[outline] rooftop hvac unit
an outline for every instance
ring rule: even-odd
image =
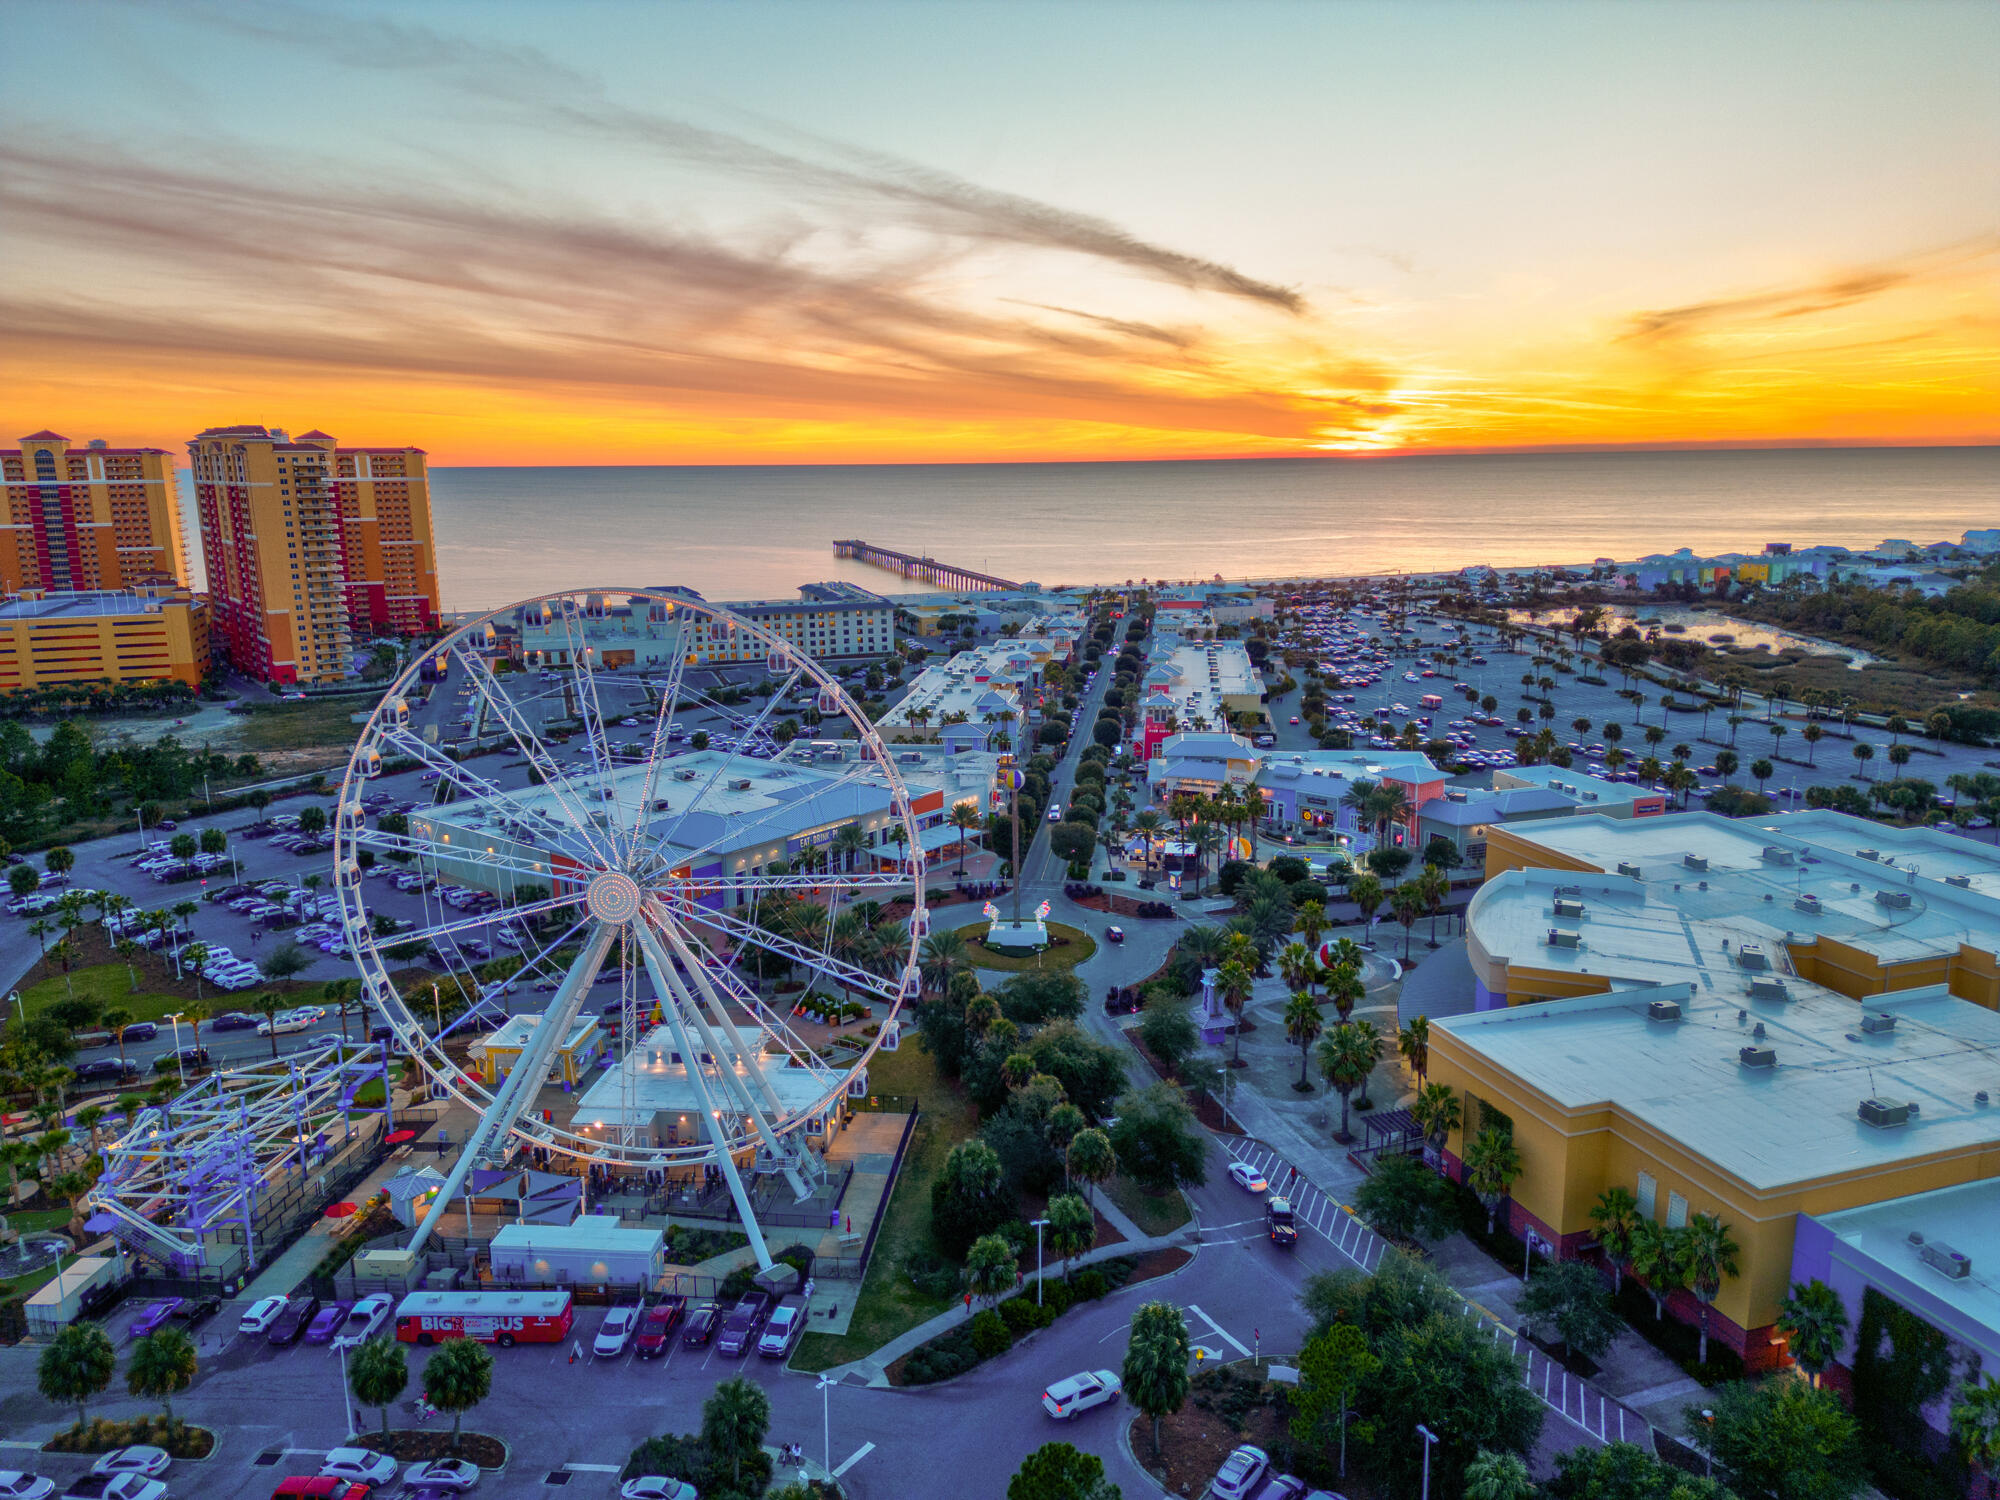
[[[1865,1033],[1878,1034],[1893,1032],[1896,1024],[1896,1016],[1888,1013],[1877,1013],[1863,1016],[1860,1029]]]
[[[1616,871],[1621,876],[1635,879],[1641,877],[1641,868],[1636,862],[1622,861],[1617,864]]]
[[[1971,876],[1966,874],[1944,876],[1946,884],[1963,889],[1969,889],[1971,885]]]
[[[1462,804],[1467,801],[1467,794],[1466,789],[1459,787],[1448,787],[1445,792],[1445,801]]]
[[[1749,983],[1749,993],[1752,998],[1780,1001],[1788,999],[1788,990],[1784,980],[1774,975],[1755,976]]]
[[[1648,1004],[1648,1020],[1663,1022],[1678,1022],[1682,1017],[1682,1008],[1678,1001],[1664,1000],[1655,1000]]]
[[[1551,927],[1548,932],[1548,945],[1554,947],[1579,948],[1581,943],[1580,933],[1575,930]]]
[[[1862,1122],[1877,1128],[1893,1128],[1906,1124],[1910,1116],[1910,1108],[1907,1103],[1881,1098],[1871,1098],[1862,1100],[1856,1113]]]
[[[1793,851],[1781,846],[1767,845],[1760,850],[1763,859],[1772,863],[1781,864],[1791,864],[1794,860]]]
[[[1922,1245],[1919,1252],[1923,1261],[1950,1279],[1965,1279],[1970,1276],[1971,1264],[1970,1258],[1941,1241],[1932,1240]]]
[[[1876,903],[1887,908],[1906,909],[1912,905],[1910,892],[1904,890],[1879,889],[1875,894],[1874,899]]]
[[[1582,794],[1582,800],[1589,802],[1595,802],[1599,800],[1599,795],[1596,791],[1585,790]]]
[[[1816,895],[1808,894],[1800,894],[1792,903],[1795,909],[1810,914],[1820,914],[1823,909],[1820,899]]]
[[[752,785],[750,778],[735,778],[730,781],[729,788],[733,791],[748,791]]]
[[[1879,861],[1881,857],[1879,850],[1872,848],[1859,848],[1855,851],[1858,858],[1870,861]]]
[[[1776,1057],[1774,1049],[1769,1047],[1745,1046],[1739,1050],[1739,1062],[1744,1067],[1754,1069],[1771,1069],[1775,1067]]]
[[[1764,970],[1770,967],[1766,953],[1759,944],[1741,943],[1738,948],[1736,957],[1739,966],[1746,970]]]
[[[1584,912],[1584,905],[1581,900],[1571,897],[1557,897],[1553,904],[1555,915],[1560,918],[1580,918]]]
[[[1683,854],[1683,862],[1686,868],[1693,871],[1706,872],[1709,867],[1709,862],[1706,857],[1699,856],[1691,853]]]
[[[690,782],[696,779],[697,773],[691,769],[684,769],[674,772],[674,778],[679,781]]]

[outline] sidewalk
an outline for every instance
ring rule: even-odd
[[[934,1338],[970,1321],[973,1315],[962,1302],[884,1344],[867,1357],[827,1370],[822,1377],[830,1382],[888,1388],[887,1366]],[[1198,1226],[1192,1223],[1165,1236],[1129,1238],[1123,1242],[1098,1248],[1075,1258],[1071,1266],[1080,1267],[1126,1255],[1137,1255],[1156,1250],[1175,1248],[1196,1249],[1199,1244]],[[1098,1210],[1113,1218],[1101,1200]]]

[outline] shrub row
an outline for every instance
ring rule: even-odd
[[[1126,1284],[1138,1265],[1134,1257],[1115,1257],[1084,1269],[1067,1282],[1054,1278],[1041,1278],[1041,1304],[1036,1303],[1036,1280],[1027,1281],[1020,1292],[975,1315],[973,1319],[913,1351],[903,1362],[901,1378],[903,1385],[929,1384],[951,1379],[1008,1350],[1020,1335],[1048,1326],[1070,1308],[1084,1302],[1098,1300]]]

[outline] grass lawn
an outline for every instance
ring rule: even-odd
[[[72,1253],[38,1271],[14,1279],[0,1279],[0,1300],[29,1296],[54,1279],[61,1270],[73,1264],[79,1258]],[[60,1214],[60,1222],[67,1223],[68,1216],[66,1210]],[[10,1222],[17,1223],[21,1216],[10,1216]]]
[[[358,694],[297,703],[255,703],[247,714],[231,716],[235,721],[234,731],[223,736],[232,746],[255,751],[339,750],[343,755],[353,747],[358,730],[350,716],[374,707],[374,699]]]
[[[1165,1235],[1191,1221],[1191,1210],[1183,1194],[1176,1190],[1164,1196],[1147,1193],[1122,1174],[1114,1177],[1104,1185],[1103,1192],[1149,1236]]]
[[[27,1015],[38,1014],[45,1005],[63,999],[73,991],[76,997],[95,1000],[100,1010],[116,1007],[129,1011],[135,1021],[158,1021],[189,1003],[183,996],[145,990],[143,974],[141,992],[132,993],[127,968],[122,963],[75,969],[68,977],[68,988],[62,975],[40,981],[23,992]]]
[[[922,1042],[908,1037],[898,1052],[877,1054],[870,1064],[870,1087],[884,1093],[918,1096],[922,1112],[883,1220],[847,1334],[807,1334],[791,1362],[791,1368],[815,1373],[869,1354],[884,1343],[953,1305],[951,1300],[923,1296],[901,1273],[907,1256],[928,1244],[931,1189],[952,1147],[976,1134],[973,1107],[940,1078]]]
[[[1018,956],[987,949],[982,938],[988,924],[982,920],[958,929],[967,946],[969,961],[977,967],[1010,972],[1044,969],[1067,969],[1092,958],[1098,945],[1090,934],[1068,925],[1052,922],[1047,923],[1053,946],[1043,952]]]

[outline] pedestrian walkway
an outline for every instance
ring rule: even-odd
[[[1598,1443],[1637,1442],[1651,1448],[1653,1425],[1646,1417],[1569,1371],[1520,1336],[1517,1329],[1460,1291],[1465,1316],[1483,1320],[1495,1342],[1508,1341],[1511,1353],[1523,1358],[1522,1381],[1537,1398]],[[1301,1224],[1320,1234],[1359,1269],[1373,1273],[1390,1249],[1389,1243],[1366,1226],[1351,1208],[1311,1182],[1269,1146],[1250,1137],[1219,1137],[1219,1142],[1232,1157],[1251,1166],[1266,1178],[1271,1191],[1292,1198]],[[1497,1265],[1481,1255],[1485,1268],[1497,1270]],[[1511,1276],[1504,1278],[1509,1289],[1518,1284]]]

